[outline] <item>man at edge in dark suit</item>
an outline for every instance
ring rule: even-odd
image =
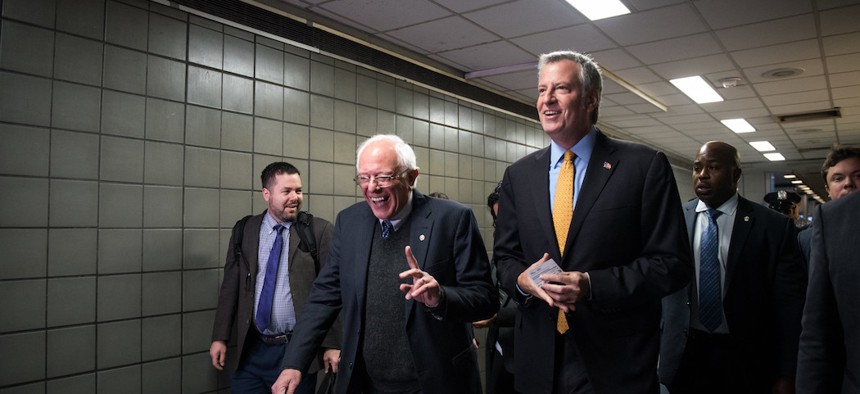
[[[664,324],[661,342],[660,379],[672,393],[793,393],[798,341],[805,291],[805,275],[796,242],[796,227],[788,217],[739,196],[736,191],[741,172],[739,155],[734,146],[713,140],[702,146],[693,162],[692,179],[697,198],[684,204],[685,217],[695,263],[696,275],[688,287],[664,299]]]
[[[281,375],[272,388],[272,394],[292,393],[335,317],[340,313],[344,331],[341,360],[335,393],[389,393],[414,394],[481,393],[476,351],[472,343],[471,322],[491,317],[498,308],[498,294],[492,282],[485,248],[472,210],[455,201],[426,197],[415,189],[418,172],[415,155],[411,147],[395,135],[376,135],[358,147],[356,182],[366,200],[343,210],[337,217],[329,262],[315,282],[303,319],[298,323],[284,356]]]
[[[684,286],[693,274],[676,183],[666,155],[641,145],[609,138],[595,127],[602,88],[600,69],[588,56],[565,50],[540,56],[537,109],[543,129],[552,141],[550,146],[528,155],[507,168],[502,181],[498,219],[496,223],[494,251],[501,286],[520,305],[515,324],[515,387],[518,392],[532,394],[557,393],[657,393],[659,389],[656,366],[659,344],[660,298]],[[538,287],[529,275],[551,257],[564,272],[540,275],[543,284]]]

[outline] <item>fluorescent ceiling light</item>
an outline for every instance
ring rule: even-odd
[[[778,153],[765,153],[764,155],[768,160],[773,161],[783,161],[786,159],[785,158],[782,154]],[[797,182],[803,183],[801,182],[803,181],[792,181],[792,183]]]
[[[798,185],[802,185],[803,183],[803,181],[801,180],[794,180],[790,182],[793,184]]]
[[[785,174],[784,177],[786,179],[795,179],[796,177],[796,175],[792,174]]]
[[[714,90],[712,86],[699,76],[694,76],[690,77],[681,78],[669,80],[669,81],[685,94],[699,104],[723,101],[723,98]],[[595,1],[597,4],[599,1]]]
[[[743,133],[756,132],[755,128],[742,118],[732,119],[720,120],[724,125],[736,133]]]
[[[757,150],[761,152],[775,151],[775,147],[772,144],[767,141],[754,141],[749,143],[749,144]]]
[[[567,2],[577,9],[581,13],[589,19],[593,21],[630,13],[630,10],[618,0],[567,0]]]

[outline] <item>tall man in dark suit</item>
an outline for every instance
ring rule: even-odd
[[[268,165],[261,173],[263,199],[267,202],[267,211],[247,219],[241,235],[235,231],[228,247],[224,276],[215,317],[210,354],[213,366],[220,371],[225,367],[227,343],[231,335],[231,327],[235,324],[237,331],[236,369],[231,379],[231,388],[234,393],[258,393],[268,391],[278,376],[284,349],[295,323],[303,317],[302,307],[309,293],[318,268],[306,244],[301,246],[296,222],[303,200],[303,189],[299,170],[289,163],[275,162]],[[333,225],[324,219],[315,218],[311,227],[319,253],[320,266],[326,264]],[[323,344],[325,368],[336,368],[339,357],[339,333],[334,329]],[[321,367],[320,359],[309,370],[308,381],[299,392],[306,393],[313,392],[316,373]]]
[[[552,144],[519,160],[505,171],[500,194],[500,207],[495,234],[494,255],[503,289],[520,305],[515,324],[515,388],[521,393],[658,393],[656,368],[659,342],[660,298],[682,287],[691,278],[692,268],[684,231],[679,195],[666,155],[641,145],[610,139],[595,127],[602,86],[600,70],[590,58],[576,52],[558,52],[540,56],[537,108],[542,125]],[[562,273],[541,275],[542,285],[537,287],[530,275],[551,257],[560,267]]]
[[[797,380],[797,392],[802,394],[813,393],[860,393],[860,312],[860,259],[857,247],[860,242],[860,232],[857,227],[860,222],[860,193],[853,193],[848,196],[821,206],[817,210],[813,227],[810,280],[802,322],[803,329],[800,340]]]
[[[486,252],[473,212],[455,201],[426,197],[414,188],[419,174],[413,149],[395,135],[378,135],[367,140],[358,148],[356,181],[366,200],[342,211],[337,217],[329,263],[316,281],[306,308],[306,315],[298,324],[284,356],[282,374],[271,390],[273,394],[292,393],[335,317],[340,313],[345,333],[335,393],[393,393],[412,394],[479,393],[481,389],[476,350],[472,345],[471,322],[491,317],[498,308],[498,295],[492,283]]]
[[[683,205],[697,275],[688,287],[664,299],[664,324],[661,342],[660,380],[674,393],[792,393],[797,357],[797,347],[805,289],[805,277],[796,243],[796,227],[788,217],[739,196],[736,191],[741,172],[739,156],[735,148],[723,142],[708,142],[699,151],[693,163],[692,179],[697,197]]]

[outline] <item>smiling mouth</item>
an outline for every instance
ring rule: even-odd
[[[377,203],[384,202],[388,200],[390,198],[387,196],[381,196],[379,197],[372,197],[370,198],[372,202]]]
[[[554,111],[548,110],[543,112],[544,116],[551,116],[560,114],[560,111]]]

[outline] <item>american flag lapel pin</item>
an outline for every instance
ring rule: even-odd
[[[607,170],[611,170],[612,169],[612,165],[608,162],[604,162],[603,164],[603,168]]]

